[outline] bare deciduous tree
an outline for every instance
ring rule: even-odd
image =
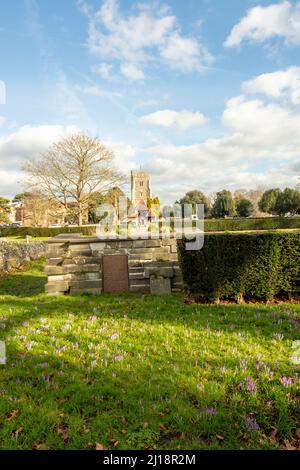
[[[125,180],[124,176],[114,167],[113,162],[114,157],[113,153],[96,138],[90,137],[84,134],[75,134],[68,137],[64,138],[59,142],[52,145],[48,151],[42,154],[39,159],[27,162],[24,168],[29,177],[27,183],[29,187],[40,191],[54,201],[58,203],[65,208],[66,212],[75,214],[79,225],[82,225],[84,216],[87,211],[90,198],[92,193],[96,191],[100,192],[104,194],[114,186],[122,184]]]

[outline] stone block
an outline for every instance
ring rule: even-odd
[[[102,261],[102,257],[100,256],[85,256],[81,257],[73,256],[75,257],[65,258],[63,261],[63,265],[77,265],[94,264],[98,264],[100,265]]]
[[[70,283],[70,287],[74,289],[77,289],[83,292],[87,290],[85,289],[92,288],[98,288],[98,289],[102,288],[102,280],[100,279],[96,280],[77,280],[79,281],[72,280]]]
[[[171,293],[171,285],[170,278],[155,278],[151,277],[150,280],[150,293],[154,295],[158,295],[169,294]]]
[[[55,282],[47,282],[49,283],[45,285],[45,292],[50,293],[63,292],[67,292],[69,289],[69,282],[67,281],[57,281]]]
[[[173,277],[174,273],[173,267],[167,266],[166,267],[160,266],[158,267],[152,266],[148,267],[145,267],[145,276],[146,278],[150,278],[151,276],[155,277],[159,277],[168,278]]]
[[[64,266],[46,265],[44,271],[47,275],[51,276],[52,275],[58,275],[67,274],[68,272],[67,268]]]
[[[119,248],[124,248],[129,249],[133,248],[134,241],[132,240],[123,240],[118,242]]]
[[[150,286],[149,284],[139,285],[133,284],[129,286],[129,291],[133,293],[139,293],[146,294],[150,293]]]
[[[59,281],[67,281],[71,280],[71,274],[62,274],[60,275],[52,275],[48,276],[48,283],[51,283]]]
[[[93,264],[75,265],[76,264],[72,265],[64,266],[68,273],[80,273],[97,272],[101,271],[101,266],[97,264]]]
[[[71,294],[78,294],[85,293],[96,294],[100,294],[102,293],[102,289],[100,288],[85,288],[84,290],[80,289],[72,288],[71,286],[70,293]]]
[[[73,254],[77,257],[90,257],[92,256],[92,252],[89,248],[87,249],[82,248],[81,250],[72,250],[71,248],[70,252],[71,256]]]
[[[143,279],[131,279],[130,277],[130,285],[137,285],[135,286],[141,285],[145,285],[149,286],[150,285],[149,283],[149,279],[141,278]]]
[[[161,241],[158,239],[148,239],[144,240],[133,240],[133,248],[145,248],[160,247],[161,245]]]
[[[128,249],[127,251],[125,248],[118,248],[120,249],[112,248],[108,248],[108,247],[104,249],[103,254],[108,255],[125,254],[127,254]]]
[[[73,281],[88,280],[98,280],[102,281],[101,274],[100,272],[90,272],[86,273],[76,272],[78,273],[74,273],[70,274],[71,278]]]
[[[144,271],[137,271],[133,272],[129,272],[129,277],[130,283],[132,280],[139,279],[144,279],[145,275],[144,277]]]
[[[63,264],[63,259],[62,257],[59,257],[55,258],[51,258],[47,260],[47,264],[53,266],[58,266],[62,264]]]
[[[98,242],[89,244],[90,248],[94,254],[94,252],[102,252],[106,246],[106,242],[100,242],[100,241]]]
[[[129,253],[129,260],[134,261],[141,261],[148,260],[152,261],[153,259],[153,253],[150,251],[141,251],[137,254],[133,253]]]

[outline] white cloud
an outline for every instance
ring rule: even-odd
[[[265,7],[261,6],[256,6],[250,9],[245,16],[235,25],[224,43],[225,47],[234,47],[239,45],[244,41],[262,42],[273,37],[280,37],[284,39],[286,43],[300,45],[300,1],[294,5],[288,1],[282,1],[284,2],[269,5]]]
[[[250,80],[246,81],[242,84],[243,92],[251,94],[263,94],[267,96],[275,98],[288,97],[294,105],[300,104],[300,67],[290,67],[290,68],[269,73],[262,74]]]
[[[93,66],[93,72],[100,76],[101,78],[106,80],[110,78],[111,78],[112,65],[108,63],[101,63],[101,64]]]
[[[300,156],[300,111],[275,103],[265,103],[261,100],[250,100],[243,96],[238,96],[230,99],[226,104],[221,120],[224,128],[224,135],[218,138],[209,138],[202,142],[189,145],[159,144],[151,149],[151,156],[147,168],[153,176],[153,190],[159,193],[162,199],[169,202],[173,201],[190,189],[198,188],[208,193],[225,188],[233,190],[243,187],[247,188],[280,186],[295,186],[297,182],[297,173],[295,169]]]
[[[78,128],[74,126],[50,125],[33,126],[25,125],[14,132],[0,136],[0,155],[1,169],[10,170],[20,169],[25,160],[37,157],[40,153],[44,151],[54,142],[68,134],[70,134],[78,131]]]
[[[166,128],[176,128],[180,130],[186,130],[189,128],[196,126],[201,126],[207,121],[206,117],[202,114],[198,112],[185,111],[177,111],[171,110],[165,109],[167,110],[159,110],[150,114],[140,117],[139,122],[143,124],[152,125],[158,126]]]
[[[280,159],[288,158],[292,155],[300,155],[300,135],[299,131],[300,125],[300,112],[292,110],[289,107],[274,103],[266,104],[260,100],[248,100],[243,96],[239,96],[228,100],[227,105],[222,117],[222,123],[226,127],[242,136],[241,146],[244,150],[247,146],[255,149],[255,153],[269,154],[275,158],[277,154]]]
[[[134,64],[132,63],[124,63],[120,65],[120,70],[123,75],[130,80],[134,81],[139,80],[141,80],[145,78],[145,76],[142,70]]]
[[[137,156],[137,152],[134,146],[126,142],[120,141],[107,140],[103,143],[112,150],[114,154],[115,158],[115,164],[120,168],[122,172],[129,176],[130,170],[137,168],[137,164],[135,160]]]
[[[22,172],[22,167],[27,160],[37,158],[40,154],[44,152],[55,142],[66,136],[80,131],[79,127],[73,126],[51,125],[31,126],[27,125],[21,127],[13,132],[0,136],[0,180],[1,196],[4,195],[11,197],[15,194],[22,191],[22,183],[24,179],[24,175]],[[115,163],[124,173],[129,174],[130,169],[137,167],[135,160],[136,156],[136,151],[134,147],[126,142],[110,140],[107,140],[103,142],[114,152],[115,158]]]
[[[172,69],[184,72],[202,71],[204,67],[212,64],[213,58],[206,48],[202,45],[194,38],[186,38],[175,32],[168,38],[168,39],[161,49],[160,52],[161,57],[165,60],[168,66]],[[201,62],[199,59],[201,56]]]
[[[114,61],[119,62],[121,73],[129,79],[134,80],[140,80],[144,78],[145,74],[144,70],[149,63],[162,62],[172,69],[186,72],[201,71],[213,62],[213,57],[197,38],[182,35],[181,29],[176,17],[170,13],[169,7],[161,6],[157,3],[134,5],[131,12],[126,16],[120,12],[118,0],[104,0],[99,10],[92,12],[90,8],[84,8],[84,3],[79,4],[81,8],[88,17],[89,22],[88,33],[88,46],[89,52],[107,63]]]
[[[67,135],[78,131],[78,128],[74,126],[50,125],[33,126],[25,125],[15,131],[1,136],[0,139],[0,179],[1,195],[13,196],[15,194],[22,191],[22,181],[24,177],[21,170],[24,163],[29,159],[36,158],[41,153],[47,150],[50,145],[59,139]]]

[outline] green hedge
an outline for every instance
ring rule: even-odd
[[[300,217],[267,217],[265,218],[245,218],[223,219],[205,219],[204,224],[205,232],[232,231],[257,230],[293,229],[300,228]],[[23,237],[26,235],[30,235],[36,237],[50,237],[55,236],[61,233],[81,233],[88,236],[96,236],[96,228],[92,226],[88,226],[86,227],[61,227],[49,228],[45,227],[39,228],[34,227],[4,228],[0,229],[0,236],[18,236]]]
[[[0,236],[3,237],[15,236],[18,237],[24,237],[28,235],[35,237],[53,237],[59,234],[64,233],[81,233],[87,236],[95,236],[96,232],[95,227],[91,226],[86,226],[82,227],[54,227],[50,228],[44,227],[39,228],[35,227],[28,227],[8,228],[4,228],[0,229]]]
[[[267,217],[263,218],[244,218],[222,219],[205,219],[204,224],[205,232],[222,231],[257,230],[291,229],[296,228],[300,228],[300,217]]]
[[[276,296],[290,296],[300,293],[300,232],[259,232],[251,234],[206,234],[203,248],[201,250],[189,251],[185,250],[185,241],[178,242],[180,260],[182,268],[184,283],[187,291],[193,295],[203,300],[215,300],[219,299],[226,300],[269,300]]]

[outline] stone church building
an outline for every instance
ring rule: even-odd
[[[131,171],[131,202],[134,207],[141,206],[147,207],[147,201],[150,196],[151,198],[151,194],[150,179],[149,174],[141,170],[137,171]]]

